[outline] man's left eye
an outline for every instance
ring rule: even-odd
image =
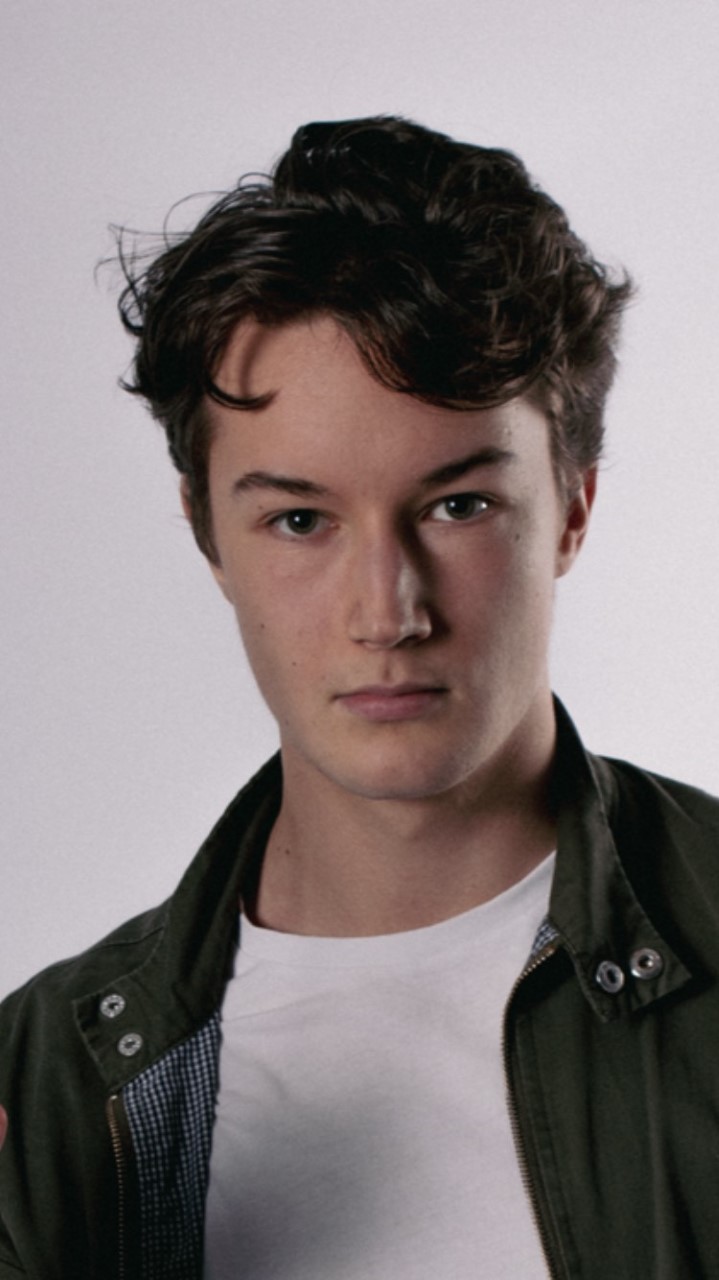
[[[443,499],[434,505],[430,512],[432,519],[447,522],[459,522],[468,520],[484,513],[491,505],[488,499],[476,493],[466,493],[453,495]]]

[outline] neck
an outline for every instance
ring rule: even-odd
[[[549,732],[529,750],[511,752],[511,758],[489,764],[480,777],[473,776],[450,791],[416,800],[371,799],[346,791],[287,751],[283,752],[284,776],[283,803],[267,847],[257,898],[249,911],[258,924],[285,932],[319,936],[367,936],[424,927],[447,919],[493,898],[525,876],[556,847],[555,824],[549,801],[551,764],[554,752],[554,721]]]

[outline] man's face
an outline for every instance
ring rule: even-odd
[[[521,398],[494,409],[459,412],[427,405],[382,386],[369,375],[348,336],[327,317],[269,330],[249,323],[238,328],[216,378],[233,395],[275,394],[267,407],[246,413],[209,405],[214,432],[209,461],[210,496],[218,561],[213,571],[235,611],[251,667],[280,731],[285,767],[310,784],[321,779],[356,795],[377,798],[428,798],[477,781],[489,772],[511,768],[549,709],[547,659],[555,578],[568,570],[581,543],[591,502],[593,476],[569,504],[559,496],[553,473],[546,422],[540,411]]]

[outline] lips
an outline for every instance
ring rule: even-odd
[[[364,686],[338,696],[337,701],[350,713],[368,720],[392,722],[419,718],[437,709],[447,695],[447,690],[443,687],[411,682],[392,685],[374,685]]]

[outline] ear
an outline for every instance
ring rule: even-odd
[[[555,577],[560,577],[566,574],[572,566],[580,550],[588,530],[590,517],[596,493],[597,481],[597,467],[592,467],[581,476],[578,487],[573,487],[565,502],[564,517],[557,552],[555,567]]]
[[[180,495],[183,512],[192,529],[193,526],[193,515],[189,484],[188,480],[186,475],[182,475],[180,481]]]
[[[226,598],[232,603],[227,587],[226,579],[219,558],[215,559],[202,544],[198,539],[195,523],[192,501],[189,484],[186,476],[182,476],[180,483],[180,495],[183,512],[192,530],[199,547],[206,559],[212,573]]]

